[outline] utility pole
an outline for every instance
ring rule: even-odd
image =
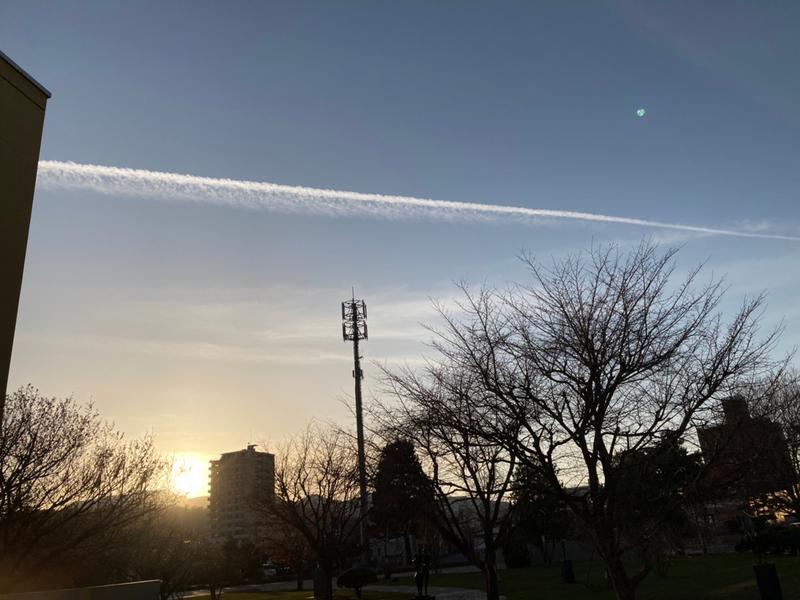
[[[368,503],[366,483],[365,447],[363,425],[361,382],[363,378],[363,373],[360,367],[359,340],[368,340],[367,320],[367,308],[364,300],[356,300],[353,292],[350,300],[342,302],[342,327],[343,341],[353,341],[355,393],[359,479],[360,497],[360,541],[362,549],[362,559],[364,566],[368,566],[370,562],[370,553],[367,515],[368,509]]]

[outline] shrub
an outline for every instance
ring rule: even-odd
[[[521,535],[515,532],[510,535],[505,542],[502,548],[506,566],[509,568],[521,568],[530,566],[531,562],[531,558],[525,538]]]
[[[377,575],[372,569],[361,567],[355,567],[340,574],[337,579],[337,585],[341,587],[350,588],[354,589],[356,596],[360,599],[363,586],[377,582]]]

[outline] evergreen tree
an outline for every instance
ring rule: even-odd
[[[531,541],[538,547],[544,562],[554,561],[559,542],[568,537],[570,530],[570,519],[567,506],[544,477],[529,465],[523,465],[517,469],[515,480],[514,503],[514,527],[504,550],[507,563],[511,562],[508,555],[513,554],[512,548]]]
[[[370,514],[371,519],[386,540],[391,535],[404,537],[405,553],[405,564],[409,563],[411,554],[409,534],[419,534],[423,520],[429,515],[433,500],[433,495],[431,485],[415,453],[413,445],[409,440],[398,439],[387,444],[381,452],[374,480],[373,505]]]

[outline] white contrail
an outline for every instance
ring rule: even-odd
[[[320,214],[332,216],[370,216],[393,219],[407,219],[422,218],[464,221],[489,221],[538,222],[542,219],[571,219],[671,229],[706,234],[799,241],[800,237],[713,228],[591,213],[478,203],[449,201],[400,196],[342,191],[246,181],[203,177],[163,172],[56,161],[40,161],[37,185],[44,189],[88,189],[111,195],[142,196],[167,200],[198,202],[263,210]]]

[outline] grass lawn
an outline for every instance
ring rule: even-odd
[[[661,578],[652,573],[637,589],[637,600],[759,600],[753,569],[757,557],[747,554],[726,555],[680,558],[672,561],[667,577]],[[563,584],[560,579],[560,564],[501,571],[501,593],[511,600],[614,600],[614,592],[604,587],[603,568],[599,562],[575,562],[576,584]],[[765,562],[774,562],[777,566],[784,594],[787,599],[800,598],[800,557],[774,556],[765,558]],[[438,586],[483,589],[483,579],[481,573],[453,573],[431,577],[431,586]],[[298,591],[259,593],[230,593],[223,596],[223,600],[310,600],[312,591]],[[363,600],[410,600],[408,594],[376,592],[365,588]],[[336,591],[334,600],[355,600],[355,595],[350,591]],[[395,585],[413,585],[413,580],[408,578],[397,581]]]
[[[262,592],[224,593],[222,597],[225,600],[306,600],[313,599],[313,593],[310,589],[303,591],[280,591]],[[366,587],[362,595],[363,600],[409,600],[409,594],[401,594],[377,592],[370,592]],[[355,593],[349,590],[334,590],[334,600],[356,600]],[[199,597],[194,597],[190,600],[208,600],[209,596],[201,596]]]
[[[753,569],[757,557],[747,554],[690,557],[673,559],[665,579],[652,574],[637,589],[637,600],[696,600],[700,599],[759,600]],[[616,596],[604,586],[602,566],[597,562],[575,562],[576,584],[563,584],[560,579],[560,564],[501,571],[501,592],[510,600],[613,600]],[[785,598],[800,598],[800,557],[772,556],[765,558],[765,562],[772,562],[776,564]],[[483,589],[483,579],[481,573],[457,573],[431,577],[431,585]],[[410,585],[411,579],[402,582]]]

